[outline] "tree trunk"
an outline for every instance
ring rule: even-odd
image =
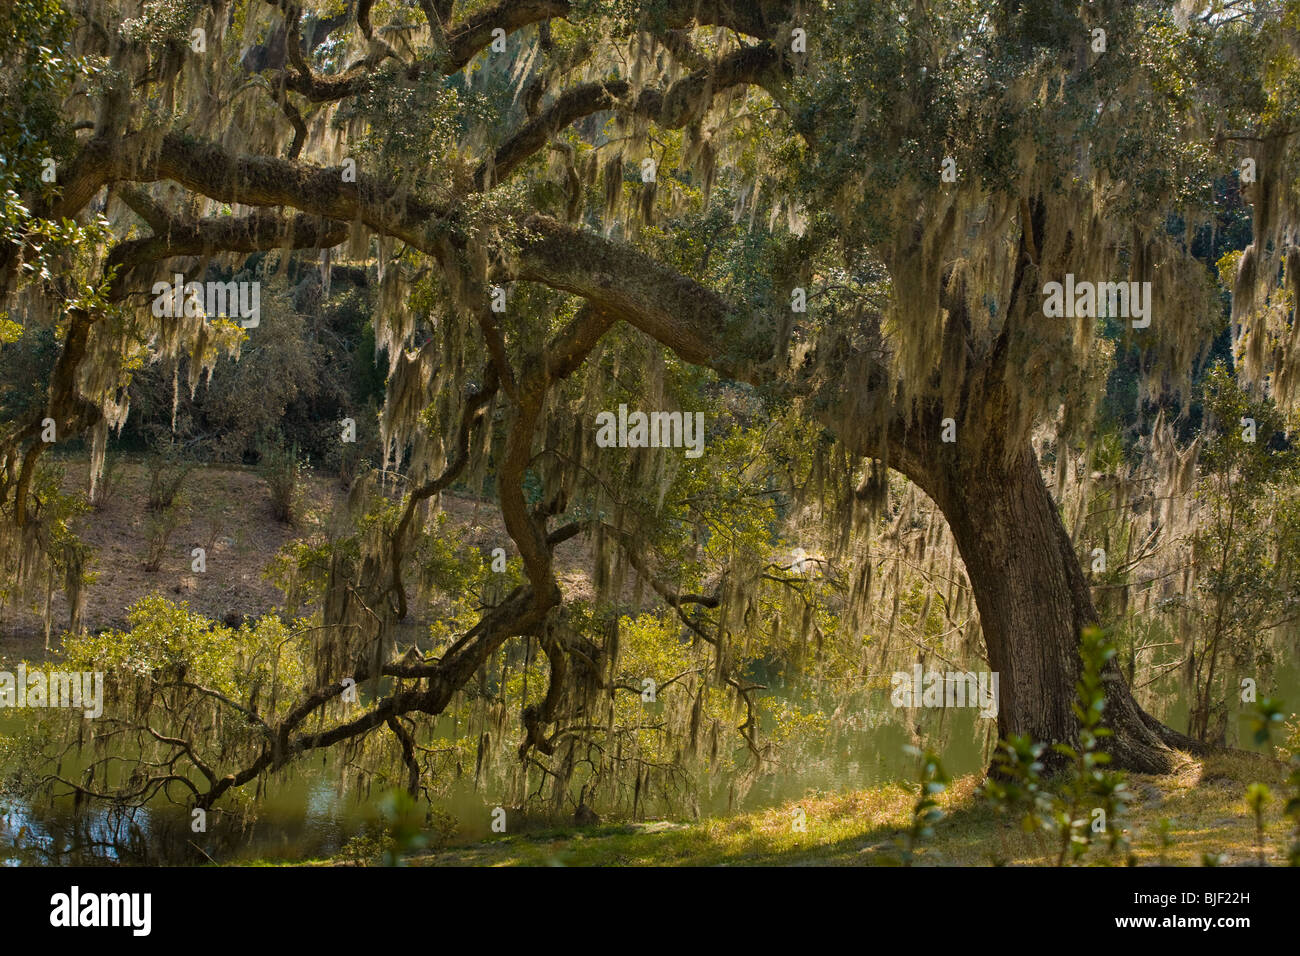
[[[1054,500],[1044,484],[1036,456],[1028,443],[1008,467],[1000,454],[981,454],[956,444],[946,444],[941,453],[950,463],[934,469],[927,489],[946,516],[969,575],[979,613],[991,669],[999,674],[999,735],[1025,734],[1042,743],[1075,743],[1078,723],[1072,711],[1080,665],[1078,649],[1081,629],[1098,623],[1088,586]],[[1142,712],[1114,659],[1104,673],[1106,696],[1105,724],[1114,732],[1102,745],[1112,756],[1111,766],[1139,772],[1168,773],[1176,762],[1171,746],[1188,749],[1193,743]],[[1043,758],[1051,765],[1050,751]]]

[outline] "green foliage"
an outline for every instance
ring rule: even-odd
[[[129,447],[147,443],[162,429],[210,461],[255,464],[260,445],[275,435],[325,467],[354,473],[362,459],[378,460],[377,406],[383,399],[386,364],[382,355],[377,360],[371,318],[372,304],[362,268],[341,269],[326,297],[317,268],[293,258],[286,266],[287,282],[274,273],[275,262],[258,253],[234,271],[209,271],[209,277],[225,281],[261,281],[261,323],[255,331],[256,341],[243,348],[237,360],[232,356],[216,358],[210,375],[199,377],[195,390],[176,388],[169,363],[148,364],[131,375],[131,413],[120,440]],[[352,418],[357,424],[357,442],[344,445],[340,440],[342,418]],[[182,356],[176,373],[183,382],[190,372],[191,358]]]
[[[413,797],[404,790],[394,789],[383,794],[379,802],[385,825],[382,858],[384,866],[402,866],[404,855],[424,849],[428,846],[429,840],[424,828],[426,820]]]
[[[1094,842],[1093,833],[1107,833],[1107,849],[1113,853],[1128,849],[1122,823],[1129,796],[1124,774],[1103,769],[1111,757],[1100,749],[1100,742],[1112,732],[1101,724],[1105,701],[1102,671],[1115,652],[1101,629],[1085,628],[1080,643],[1081,671],[1076,687],[1077,699],[1072,708],[1078,722],[1076,743],[1056,742],[1050,749],[1066,761],[1061,773],[1051,779],[1045,778],[1042,757],[1048,746],[1018,734],[999,742],[991,775],[984,785],[984,796],[999,814],[1018,816],[1022,830],[1042,834],[1056,840],[1055,865],[1081,862]]]
[[[70,159],[75,145],[61,107],[74,79],[92,71],[88,60],[69,58],[63,54],[75,23],[72,13],[58,0],[15,0],[0,9],[0,87],[0,157],[0,187],[5,197],[0,217],[10,238],[9,230],[20,227],[27,212],[18,202],[18,195],[32,194],[32,184],[41,183],[42,163],[46,158]],[[53,189],[47,184],[44,189],[47,194]]]
[[[74,523],[88,508],[84,495],[67,493],[63,490],[65,473],[61,463],[42,460],[37,464],[32,482],[28,524],[24,537],[0,537],[0,602],[12,602],[32,596],[32,584],[41,600],[47,643],[54,627],[49,603],[54,592],[61,589],[67,601],[70,626],[78,626],[85,593],[84,588],[95,579],[90,567],[93,556],[93,548],[80,539],[74,531]]]
[[[378,861],[390,859],[396,852],[395,841],[387,834],[381,834],[378,839],[368,834],[363,833],[350,838],[339,851],[338,858],[344,865],[362,866],[371,865]]]
[[[1203,740],[1210,739],[1215,713],[1225,722],[1228,703],[1236,689],[1232,674],[1257,675],[1270,669],[1274,655],[1267,639],[1272,629],[1299,619],[1300,611],[1293,593],[1300,564],[1300,494],[1295,490],[1300,473],[1300,456],[1282,437],[1286,426],[1274,404],[1244,391],[1226,367],[1220,365],[1211,370],[1205,381],[1206,442],[1201,456],[1201,479],[1196,494],[1202,516],[1192,536],[1192,556],[1198,567],[1196,596],[1191,603],[1198,625],[1192,652],[1196,701],[1191,713],[1191,733]],[[1254,442],[1247,440],[1249,423],[1254,422]]]
[[[1287,863],[1293,867],[1300,866],[1300,747],[1289,754],[1290,771],[1285,782],[1290,792],[1286,796],[1282,812],[1293,824],[1293,839],[1286,852]],[[1282,701],[1270,698],[1266,698],[1257,702],[1252,714],[1252,734],[1257,745],[1271,743],[1273,727],[1283,722],[1285,714]],[[1256,782],[1248,786],[1246,796],[1247,804],[1255,817],[1257,856],[1262,866],[1264,862],[1264,833],[1263,808],[1273,798],[1270,789],[1264,784]]]
[[[1264,845],[1265,838],[1264,809],[1272,799],[1272,792],[1266,784],[1256,782],[1249,785],[1246,791],[1246,803],[1254,818],[1256,830],[1256,847],[1257,859],[1260,865],[1265,865]]]
[[[914,747],[907,747],[908,752],[919,759],[920,766],[918,799],[911,811],[909,827],[903,838],[901,849],[901,859],[904,866],[911,866],[915,859],[917,849],[922,842],[934,836],[934,826],[944,817],[936,798],[952,781],[944,770],[937,755],[928,750],[923,753]]]
[[[63,107],[75,81],[92,82],[100,70],[99,58],[67,56],[69,41],[76,24],[73,14],[58,0],[16,0],[0,9],[0,241],[18,251],[20,261],[19,278],[55,285],[66,297],[66,309],[89,308],[103,304],[104,278],[90,279],[69,265],[88,266],[97,246],[108,238],[108,221],[101,215],[85,216],[82,221],[45,218],[33,211],[37,203],[55,199],[59,189],[48,174],[73,159],[78,145]]]
[[[1293,756],[1291,762],[1291,770],[1286,782],[1291,791],[1284,806],[1284,814],[1293,822],[1293,841],[1289,848],[1287,856],[1289,865],[1295,867],[1300,866],[1300,757]]]
[[[211,620],[191,610],[186,602],[175,603],[155,594],[138,601],[128,611],[128,629],[70,635],[64,643],[64,661],[70,668],[104,671],[121,696],[106,692],[106,702],[116,702],[115,713],[130,709],[132,698],[126,685],[132,678],[143,679],[146,685],[133,690],[149,694],[148,684],[164,684],[179,677],[243,703],[271,719],[282,716],[294,702],[290,689],[301,687],[307,677],[300,648],[286,642],[294,633],[293,625],[274,615],[267,615],[233,628]]]
[[[459,823],[452,814],[440,808],[430,808],[422,814],[421,806],[405,790],[391,789],[378,796],[378,819],[373,826],[349,839],[339,851],[338,858],[346,864],[357,866],[406,866],[405,857],[423,851],[440,849],[457,833]]]
[[[53,328],[31,325],[24,327],[5,319],[6,334],[0,338],[0,422],[20,421],[43,409],[47,398],[47,385],[56,360],[59,348]]]

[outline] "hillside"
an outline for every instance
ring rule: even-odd
[[[186,477],[176,505],[178,519],[156,572],[145,569],[150,548],[149,471],[143,460],[124,457],[113,464],[112,490],[102,507],[79,516],[73,525],[78,536],[94,549],[89,571],[94,576],[85,593],[83,626],[92,631],[125,627],[127,608],[155,590],[214,619],[234,621],[267,613],[282,605],[284,594],[265,577],[265,569],[283,546],[319,533],[332,510],[343,502],[346,491],[335,476],[309,471],[303,490],[302,517],[292,526],[273,517],[267,488],[253,468],[199,466]],[[444,493],[440,504],[469,547],[482,549],[486,560],[491,548],[509,544],[497,510],[464,495]],[[0,655],[40,657],[45,653],[41,606],[0,607]],[[589,547],[579,538],[557,548],[561,586],[574,597],[589,593]],[[62,460],[65,492],[84,494],[87,488],[87,460],[70,457]],[[52,598],[52,650],[68,623],[68,604],[60,590]],[[193,548],[206,549],[206,572],[191,571]],[[419,604],[413,606],[411,624],[421,624]]]

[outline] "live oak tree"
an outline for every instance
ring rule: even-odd
[[[1192,253],[1196,231],[1213,220],[1217,185],[1239,178],[1255,229],[1230,294],[1242,375],[1293,403],[1293,298],[1299,263],[1295,150],[1300,9],[1294,2],[780,2],[542,0],[298,3],[288,1],[97,3],[16,5],[5,70],[6,238],[0,257],[14,321],[55,324],[62,343],[44,406],[0,435],[5,555],[35,574],[41,516],[31,503],[45,419],[62,439],[85,433],[100,461],[109,428],[122,423],[131,368],[148,357],[187,358],[191,389],[217,354],[237,350],[243,336],[231,323],[151,314],[153,281],[264,252],[319,256],[326,283],[335,258],[376,262],[380,288],[375,329],[390,366],[380,439],[410,483],[397,505],[376,511],[359,485],[355,547],[322,556],[323,614],[308,691],[260,710],[232,689],[175,685],[243,715],[255,729],[232,773],[203,759],[189,739],[153,734],[200,775],[193,799],[204,806],[300,753],[389,728],[418,773],[406,716],[439,713],[507,641],[535,641],[548,662],[548,691],[523,711],[520,752],[549,752],[595,715],[618,644],[567,614],[553,552],[579,534],[593,537],[599,563],[629,566],[714,654],[715,678],[744,698],[752,688],[728,666],[728,643],[754,622],[746,593],[765,569],[738,555],[704,573],[660,509],[680,452],[598,454],[594,416],[613,407],[738,409],[812,423],[848,467],[826,468],[827,524],[847,523],[881,491],[886,468],[904,474],[942,510],[970,579],[990,668],[1000,673],[999,731],[1051,742],[1073,739],[1079,633],[1097,621],[1088,586],[1031,442],[1037,428],[1052,428],[1061,444],[1089,429],[1107,356],[1096,348],[1098,319],[1119,322],[1142,352],[1145,395],[1177,394],[1223,322],[1214,273]],[[523,577],[470,616],[437,656],[394,654],[394,628],[408,613],[434,500],[455,481],[489,479]],[[1113,663],[1106,671],[1108,746],[1120,768],[1163,772],[1187,740],[1143,713]],[[1058,316],[1044,312],[1044,286],[1069,281],[1151,283],[1149,325],[1102,302]],[[356,711],[343,709],[344,677],[391,688]],[[871,598],[870,575],[854,579],[849,605]],[[37,41],[45,20],[59,27],[48,44]]]

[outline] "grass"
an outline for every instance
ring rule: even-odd
[[[898,864],[900,839],[916,799],[915,788],[895,784],[860,791],[832,794],[812,794],[778,807],[692,823],[668,821],[603,825],[583,830],[571,827],[538,829],[408,857],[406,863],[417,866],[699,866],[740,865],[849,866]],[[1245,801],[1245,788],[1257,780],[1273,788],[1274,798],[1266,809],[1265,863],[1283,864],[1292,830],[1281,814],[1285,766],[1278,761],[1239,751],[1184,762],[1175,773],[1161,776],[1129,775],[1134,800],[1124,824],[1137,865],[1201,866],[1203,854],[1224,854],[1227,865],[1253,865],[1256,860],[1254,821]],[[979,799],[977,774],[958,778],[938,799],[945,816],[936,826],[934,837],[917,850],[916,865],[989,866],[997,859],[1010,865],[1045,865],[1055,856],[1050,842],[1018,831],[1014,821],[1003,820]],[[1087,856],[1087,862],[1125,865],[1100,845]],[[795,808],[804,809],[807,832],[796,832],[792,825]],[[1167,821],[1167,846],[1162,846],[1162,821]]]

